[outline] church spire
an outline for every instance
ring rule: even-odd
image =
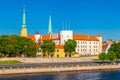
[[[48,30],[48,34],[52,34],[52,27],[51,16],[49,16],[49,23]]]
[[[23,16],[22,20],[23,18],[22,23],[22,28],[26,28],[26,15],[25,8],[25,4],[24,7],[23,12]]]
[[[19,34],[23,37],[27,37],[27,33],[26,22],[26,15],[25,8],[25,4],[23,10],[23,11],[22,24],[21,34]]]

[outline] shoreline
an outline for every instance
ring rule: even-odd
[[[57,72],[44,72],[30,73],[25,73],[11,74],[1,74],[0,78],[3,78],[1,76],[5,77],[9,76],[7,77],[12,76],[28,76],[33,75],[46,74],[53,74],[66,73],[74,73],[78,72],[79,73],[86,72],[90,73],[88,72],[98,72],[96,71],[103,72],[103,71],[108,72],[118,70],[120,70],[120,69],[111,69],[107,70],[87,70],[83,71],[85,70],[81,71],[69,71],[65,72],[67,71]]]
[[[9,75],[24,74],[36,74],[40,73],[38,74],[43,73],[52,73],[67,72],[78,72],[79,71],[83,72],[87,71],[85,72],[90,71],[104,71],[119,70],[120,68],[120,64],[104,64],[106,65],[100,64],[102,65],[91,65],[83,66],[85,65],[81,66],[77,65],[71,66],[65,65],[67,66],[61,66],[63,65],[57,66],[53,66],[43,67],[39,67],[35,66],[37,67],[33,67],[25,68],[26,67],[22,68],[1,68],[0,71],[0,75]]]

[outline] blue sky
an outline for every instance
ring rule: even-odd
[[[71,29],[75,32],[73,33],[82,34],[88,34],[95,35],[95,36],[99,33],[100,33],[104,36],[103,37],[104,40],[109,39],[120,40],[120,0],[0,0],[0,35],[10,34],[20,34],[21,27],[22,23],[22,14],[24,2],[26,5],[26,15],[28,34],[31,35],[35,33],[37,31],[39,31],[41,35],[47,34],[48,28],[48,19],[50,14],[52,17],[52,23],[53,33],[59,33],[63,28],[63,22],[70,21],[70,23]]]

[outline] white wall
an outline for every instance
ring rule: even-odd
[[[92,41],[80,40],[76,40],[77,43],[76,52],[82,55],[98,55],[98,53],[99,41]]]
[[[35,37],[35,41],[38,42],[39,37],[40,39],[40,34],[36,34],[34,35]]]
[[[65,42],[69,39],[73,39],[73,31],[71,30],[64,30],[60,32],[60,43],[61,45],[65,44]]]

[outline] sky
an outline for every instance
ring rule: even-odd
[[[22,24],[22,15],[24,3],[26,6],[26,22],[28,31],[28,35],[35,35],[33,34],[37,31],[39,31],[41,35],[43,35],[47,34],[48,30],[48,25],[49,17],[51,14],[52,18],[52,27],[53,33],[60,33],[61,30],[65,29],[69,29],[69,22],[70,24],[70,29],[74,31],[75,34],[85,34],[97,36],[98,33],[101,33],[103,37],[103,40],[111,39],[116,40],[120,40],[120,0],[0,0],[0,35],[10,35],[15,34],[19,35],[20,33],[21,28]],[[66,25],[67,22],[67,27]]]

